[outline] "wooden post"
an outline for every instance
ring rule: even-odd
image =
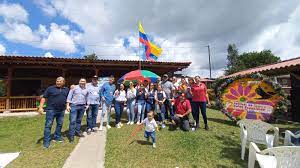
[[[13,69],[10,67],[8,67],[7,83],[6,88],[6,111],[4,112],[10,112],[10,103],[11,91],[12,79]]]
[[[67,70],[68,69],[63,68],[62,71],[62,77],[66,78]]]
[[[98,76],[99,76],[99,69],[95,68],[94,71],[95,71],[95,75]]]

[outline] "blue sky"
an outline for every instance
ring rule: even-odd
[[[231,43],[235,43],[241,53],[269,49],[283,60],[300,56],[300,34],[299,30],[300,22],[300,0],[294,0],[285,1],[279,0],[273,0],[271,4],[266,0],[240,1],[231,0],[217,1],[206,1],[192,0],[188,1],[158,0],[151,1],[147,0],[67,0],[1,0],[0,5],[0,55],[23,55],[57,57],[81,57],[86,54],[95,53],[101,59],[111,59],[134,60],[139,59],[139,55],[144,55],[143,47],[139,47],[137,22],[141,21],[145,31],[153,43],[161,47],[163,51],[158,61],[192,62],[191,66],[183,71],[184,74],[208,77],[208,61],[207,44],[211,47],[213,78],[222,75],[226,66],[227,45]]]

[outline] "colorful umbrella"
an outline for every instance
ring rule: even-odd
[[[139,82],[144,82],[142,81],[146,80],[150,82],[156,82],[159,77],[158,75],[150,71],[146,70],[134,70],[136,71],[132,71],[122,76],[118,81],[118,83],[124,83],[122,82],[128,83],[128,81]]]

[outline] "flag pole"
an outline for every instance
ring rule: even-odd
[[[141,70],[141,60],[140,47],[140,40],[139,40],[138,41],[139,44],[138,49],[138,54],[139,58],[138,65],[138,69]],[[139,31],[138,32],[138,39],[139,39]],[[138,22],[138,26],[139,28],[139,24]]]
[[[139,56],[139,70],[141,70],[141,60],[140,47],[140,40],[139,42],[138,52]]]

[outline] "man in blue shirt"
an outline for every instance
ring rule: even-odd
[[[66,80],[62,77],[58,77],[56,80],[56,84],[47,88],[42,96],[38,112],[42,114],[45,101],[47,101],[47,107],[45,108],[46,114],[44,133],[44,137],[43,144],[44,148],[49,148],[51,139],[51,130],[53,123],[54,119],[56,119],[56,127],[54,135],[54,140],[58,142],[62,142],[63,140],[61,135],[61,131],[64,119],[64,115],[66,107],[66,101],[69,90],[67,87],[64,87],[65,81]]]
[[[114,84],[114,80],[115,80],[113,76],[112,75],[109,79],[109,82],[104,83],[102,87],[101,88],[100,94],[101,98],[102,106],[102,111],[100,125],[99,129],[100,131],[103,130],[103,124],[105,113],[107,113],[107,126],[106,124],[107,129],[110,129],[112,127],[108,124],[110,123],[111,107],[111,106],[113,102],[113,95],[116,88],[116,86]]]
[[[92,81],[92,82],[87,84],[88,95],[87,100],[87,104],[89,107],[89,109],[87,111],[87,127],[88,125],[87,133],[88,135],[92,132],[90,131],[96,132],[96,129],[94,129],[96,126],[96,121],[98,113],[100,101],[100,90],[98,84],[98,76],[93,76]]]
[[[67,111],[71,112],[70,113],[69,134],[69,141],[72,143],[74,140],[74,135],[78,136],[79,137],[84,137],[80,130],[83,116],[86,109],[87,99],[88,92],[86,86],[86,79],[82,78],[81,78],[79,82],[79,85],[77,85],[72,89],[70,91],[67,98]]]

